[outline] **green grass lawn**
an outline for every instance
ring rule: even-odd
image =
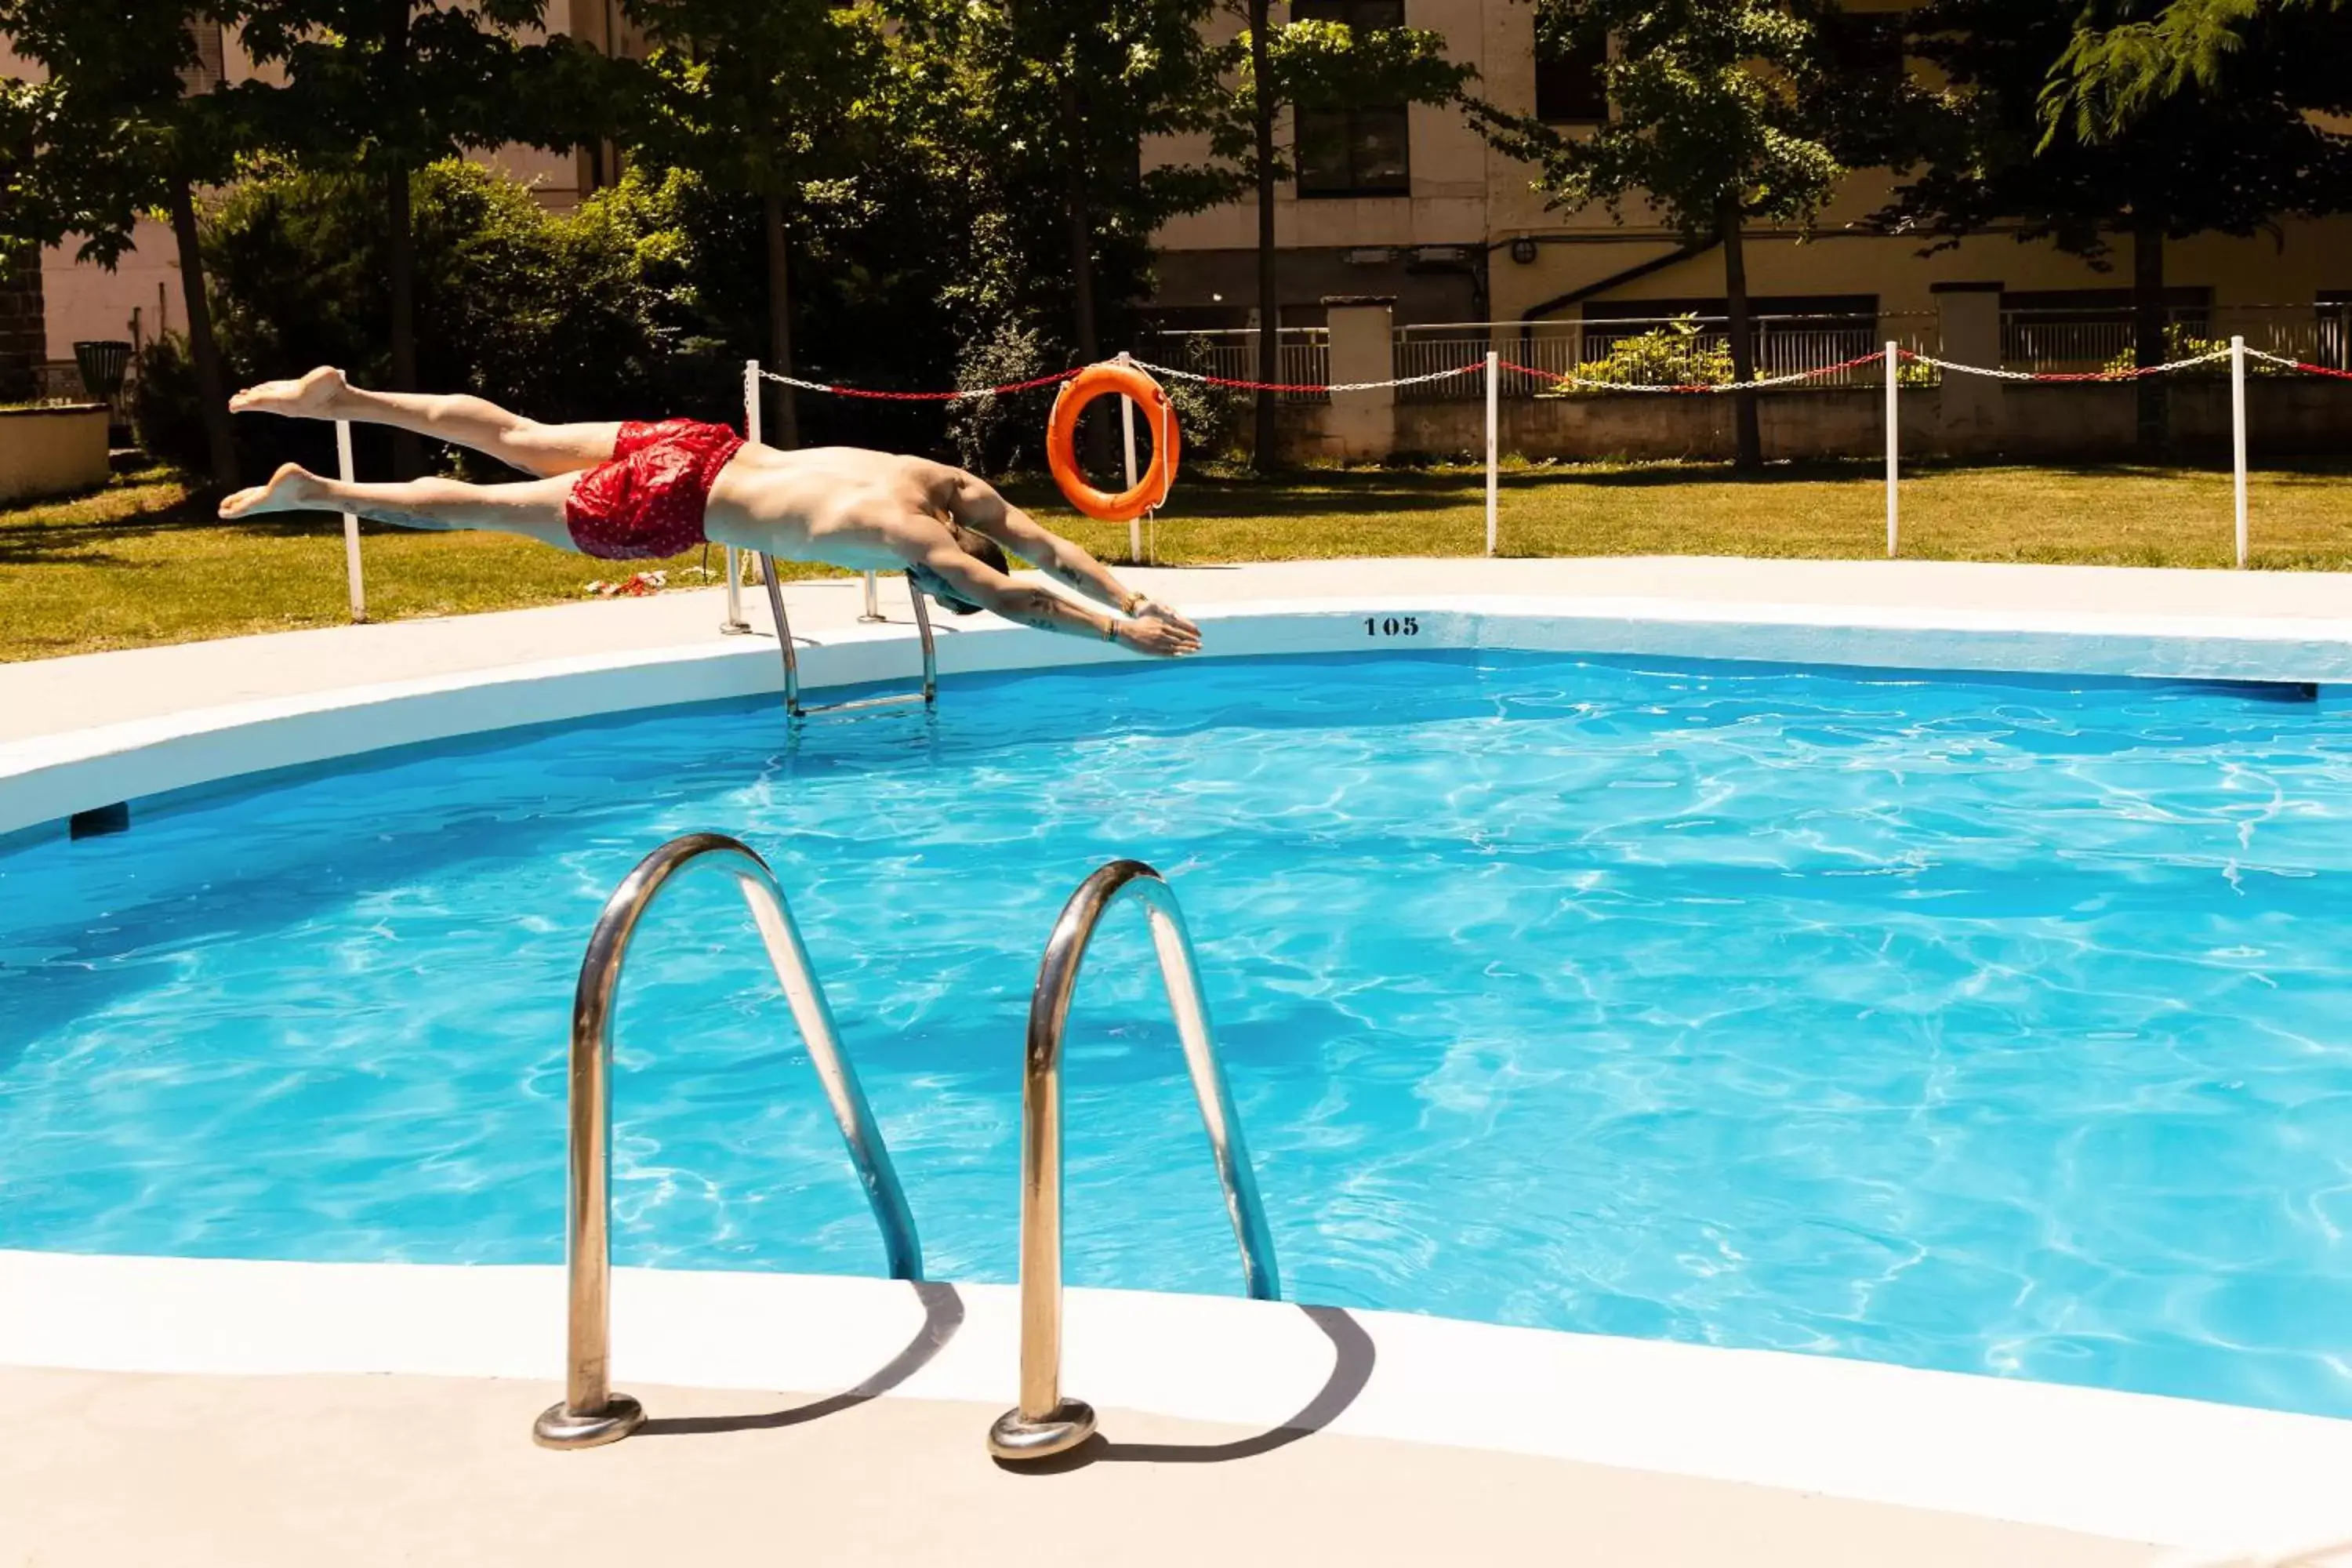
[[[223,525],[170,474],[151,471],[80,500],[0,511],[0,661],[339,623],[347,617],[340,519],[285,516]],[[1748,479],[1717,464],[1561,465],[1507,468],[1501,482],[1502,551],[1521,555],[1678,553],[1827,558],[1879,556],[1884,551],[1884,498],[1874,463],[1779,466]],[[1902,499],[1906,558],[2224,567],[2232,560],[2231,485],[2227,471],[2169,468],[1921,465],[1906,471]],[[1168,563],[1391,555],[1472,555],[1483,549],[1483,477],[1475,468],[1313,470],[1272,482],[1188,471],[1157,531],[1157,560]],[[379,619],[453,614],[578,599],[591,580],[621,576],[626,568],[499,536],[421,533],[369,527],[363,544],[371,615]],[[2271,569],[2352,569],[2352,461],[2265,467],[2251,481],[2253,564]],[[1127,527],[1076,518],[1044,483],[1008,486],[1015,499],[1108,560],[1126,554]],[[692,557],[639,565],[667,570],[674,587],[706,582]]]

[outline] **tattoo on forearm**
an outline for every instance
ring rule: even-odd
[[[1040,590],[1020,595],[999,606],[999,613],[1006,618],[1034,628],[1086,637],[1101,636],[1087,613],[1050,593]]]

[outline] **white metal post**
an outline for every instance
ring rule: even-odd
[[[751,629],[743,616],[741,560],[738,552],[732,546],[722,546],[725,568],[726,595],[722,633],[735,635],[747,634]],[[761,379],[760,361],[754,359],[746,362],[744,380],[745,430],[748,440],[756,444],[761,439]]]
[[[886,619],[879,610],[877,573],[869,570],[863,574],[863,607],[858,618],[861,622],[878,623]]]
[[[1486,356],[1486,552],[1489,557],[1496,553],[1498,539],[1498,353],[1490,348]]]
[[[2246,354],[2243,336],[2235,334],[2231,341],[2231,353],[2236,565],[2241,569],[2247,567],[2249,552],[2247,419],[2246,398]]]
[[[1120,400],[1123,433],[1126,489],[1134,489],[1138,476],[1134,401],[1122,395]],[[1142,523],[1139,516],[1130,521],[1130,560],[1139,563],[1142,559]],[[1122,363],[1130,362],[1131,354],[1123,351],[1118,357]]]
[[[348,588],[352,618],[355,624],[366,623],[367,618],[360,545],[359,521],[355,513],[345,511],[342,516],[346,556]],[[335,422],[340,479],[347,485],[355,482],[351,425],[346,419]]]
[[[1891,560],[1897,556],[1899,519],[1898,500],[1899,348],[1896,342],[1889,340],[1885,343],[1884,381],[1885,475],[1886,556]]]

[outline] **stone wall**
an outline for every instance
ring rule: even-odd
[[[0,257],[0,404],[27,401],[37,395],[37,374],[46,358],[46,327],[38,254],[31,253],[20,258]]]
[[[101,488],[109,478],[109,412],[99,404],[0,411],[0,506],[25,500],[77,494]]]

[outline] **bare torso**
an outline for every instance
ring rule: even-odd
[[[745,447],[720,474],[711,491],[705,531],[718,542],[803,561],[819,562],[853,570],[889,570],[904,564],[910,535],[932,532],[947,522],[958,471],[927,459],[847,447],[823,447],[785,451],[755,443]]]

